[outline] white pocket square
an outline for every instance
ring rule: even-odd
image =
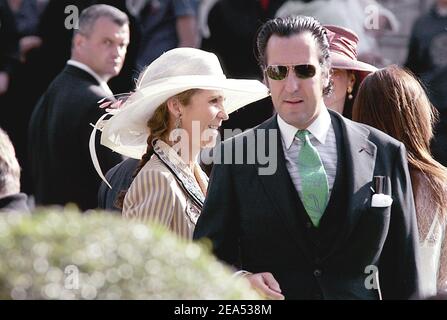
[[[393,200],[391,197],[391,196],[383,194],[375,194],[372,196],[371,207],[388,207],[392,205]]]

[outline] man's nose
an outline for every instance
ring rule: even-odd
[[[126,52],[126,48],[118,45],[116,46],[114,46],[113,50],[112,48],[112,53],[113,57],[122,57],[124,56]]]
[[[291,67],[285,80],[285,90],[288,92],[295,92],[299,89],[300,83],[301,80],[297,77],[293,69]]]

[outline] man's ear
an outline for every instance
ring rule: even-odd
[[[265,86],[270,90],[270,88],[268,78],[265,72],[263,72],[263,81],[262,81]]]
[[[85,37],[79,33],[76,33],[73,38],[73,47],[76,49],[78,49],[84,46],[85,41]]]
[[[329,86],[331,75],[330,77],[331,71],[331,69],[326,69],[328,70],[323,70],[322,78],[323,82],[323,88],[325,88]]]

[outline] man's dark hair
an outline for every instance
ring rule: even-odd
[[[102,17],[108,18],[116,24],[122,26],[129,23],[128,15],[115,7],[108,5],[103,4],[99,4],[88,7],[82,11],[79,20],[79,29],[75,30],[74,34],[79,33],[83,35],[88,36],[92,31],[93,26],[98,19]]]
[[[303,33],[304,32],[310,32],[313,37],[314,38],[319,49],[319,55],[318,59],[324,73],[328,74],[331,68],[331,64],[329,50],[329,45],[326,30],[318,21],[312,17],[304,16],[294,16],[296,17],[276,18],[268,21],[261,26],[257,34],[255,55],[263,73],[267,65],[266,49],[268,41],[273,34],[282,37],[287,37]],[[332,83],[330,82],[323,90],[323,94],[326,95],[332,91]]]

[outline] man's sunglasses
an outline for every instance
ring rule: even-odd
[[[269,65],[265,70],[268,77],[273,80],[282,80],[286,78],[288,74],[290,68],[293,68],[296,76],[301,79],[306,79],[311,78],[316,74],[316,69],[314,65],[308,64],[303,64],[299,65]]]

